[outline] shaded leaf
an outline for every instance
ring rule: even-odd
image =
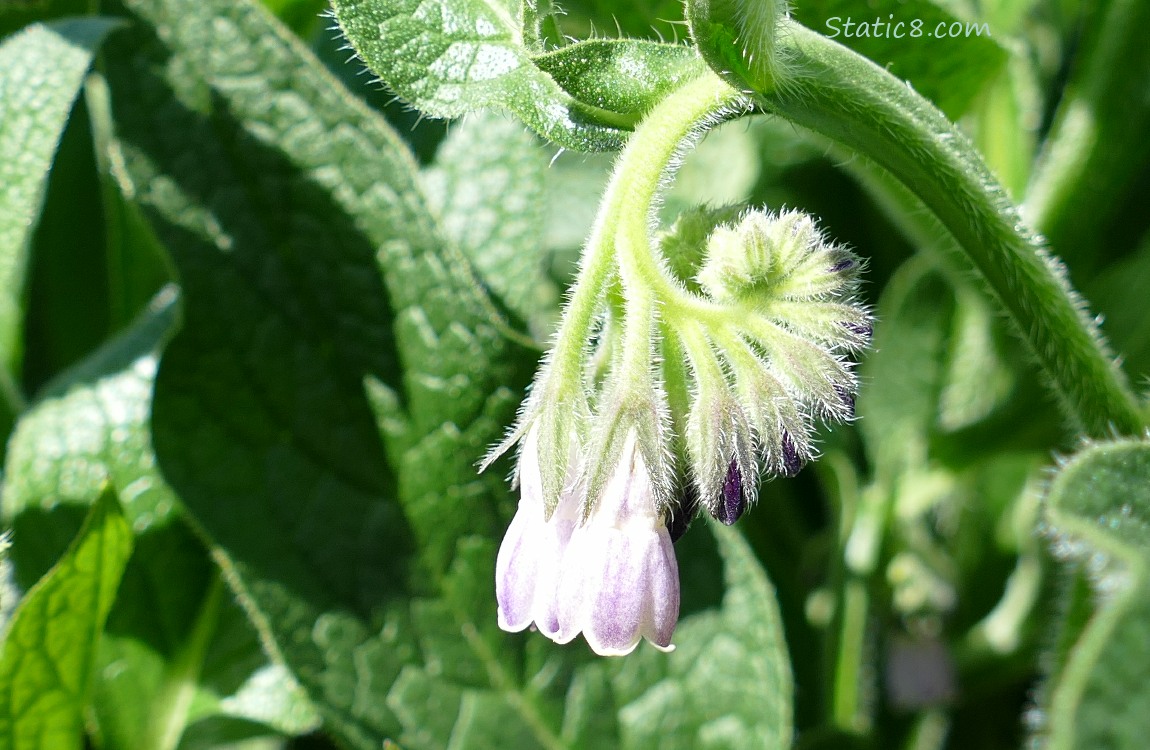
[[[10,409],[20,401],[18,372],[21,356],[21,334],[27,247],[42,204],[47,178],[61,135],[94,53],[115,22],[105,19],[86,19],[34,25],[0,43],[0,183],[5,186],[4,200],[0,202],[0,394]]]
[[[558,303],[558,290],[545,282],[545,248],[540,240],[544,230],[543,207],[538,198],[544,189],[547,158],[538,140],[513,119],[490,113],[477,113],[455,125],[437,153],[434,164],[421,175],[430,206],[440,219],[444,234],[471,260],[484,284],[509,309],[525,322],[533,322],[541,311]]]
[[[620,702],[621,747],[639,749],[710,748],[782,750],[792,745],[792,679],[788,653],[774,590],[751,549],[737,532],[708,523],[716,539],[723,564],[724,597],[718,610],[706,610],[684,620],[675,635],[676,650],[668,655],[645,648],[622,663],[613,684]]]
[[[186,326],[167,349],[158,379],[153,419],[156,449],[164,472],[228,561],[229,579],[263,631],[320,709],[329,730],[352,746],[377,746],[380,738],[397,735],[416,748],[422,727],[406,724],[407,670],[440,664],[434,686],[444,719],[459,715],[469,695],[502,706],[530,736],[512,685],[490,690],[488,655],[482,669],[442,674],[443,665],[475,663],[441,657],[441,645],[461,646],[460,627],[482,633],[471,648],[504,649],[493,615],[481,629],[435,598],[465,532],[494,536],[500,524],[488,490],[499,478],[475,479],[473,462],[511,416],[512,398],[499,384],[517,379],[509,345],[497,334],[465,260],[442,243],[419,194],[414,162],[380,118],[346,94],[290,36],[250,4],[133,1],[142,31],[110,54],[109,74],[129,172],[147,211],[178,264],[186,295]],[[386,458],[361,383],[367,378],[393,403]],[[242,75],[256,58],[270,75],[266,85],[253,90]],[[418,591],[435,605],[408,608],[407,599]],[[433,625],[455,636],[420,642]],[[418,617],[432,620],[418,632],[410,623]],[[145,31],[150,24],[168,41],[166,45]],[[187,134],[178,142],[162,137],[164,131]],[[168,72],[167,80],[139,72]]]
[[[252,627],[236,603],[211,591],[216,572],[202,545],[183,523],[179,503],[156,469],[148,425],[152,389],[159,353],[176,323],[179,311],[173,289],[159,295],[141,320],[49,386],[39,401],[22,419],[11,442],[6,469],[4,511],[18,538],[37,540],[12,548],[15,579],[28,586],[55,561],[107,481],[122,488],[123,510],[137,537],[97,655],[97,679],[91,698],[93,729],[101,746],[110,750],[154,746],[161,736],[172,742],[185,728],[197,729],[197,723],[218,723],[225,717],[244,719],[245,735],[304,732],[317,722],[298,687],[282,669],[269,666]]]

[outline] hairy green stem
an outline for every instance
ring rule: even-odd
[[[901,81],[859,55],[795,23],[787,22],[782,30],[783,50],[790,68],[787,78],[773,91],[759,95],[762,108],[837,141],[880,164],[920,198],[951,233],[1022,333],[1066,411],[1089,435],[1105,436],[1115,432],[1139,434],[1147,424],[1140,406],[1086,314],[1082,302],[1070,288],[1059,263],[1046,254],[1038,238],[1026,231],[1016,210],[970,143],[941,113]]]
[[[582,266],[565,313],[553,358],[555,373],[571,373],[577,370],[608,280],[616,261],[624,291],[626,319],[624,329],[625,349],[632,361],[628,367],[648,367],[655,303],[686,293],[670,281],[651,245],[650,216],[664,175],[680,147],[697,127],[727,110],[740,98],[739,93],[711,72],[707,72],[674,91],[649,112],[631,136],[619,158],[600,205],[600,209],[585,249]]]

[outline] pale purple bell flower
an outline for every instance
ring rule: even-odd
[[[568,466],[568,482],[550,519],[546,519],[542,482],[539,465],[538,434],[533,428],[525,438],[519,460],[518,474],[521,494],[517,511],[501,543],[496,562],[496,596],[498,608],[498,624],[504,631],[515,632],[523,630],[533,623],[547,637],[554,639],[559,631],[556,603],[556,596],[560,567],[567,546],[578,519],[579,493],[572,479],[578,475],[578,455],[571,455]]]
[[[644,637],[661,650],[672,651],[671,641],[679,613],[680,593],[677,563],[665,520],[657,507],[651,475],[633,430],[628,434],[615,468],[590,514],[571,534],[562,563],[558,592],[559,631],[552,639],[563,644],[582,633],[595,654],[612,656],[629,654]]]

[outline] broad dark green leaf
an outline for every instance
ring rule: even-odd
[[[25,587],[45,572],[59,556],[106,482],[120,488],[124,512],[137,538],[97,656],[97,679],[91,699],[95,736],[105,750],[153,747],[162,734],[175,741],[181,731],[238,717],[249,734],[294,733],[313,727],[316,720],[294,682],[268,664],[253,629],[233,600],[211,592],[218,575],[204,548],[182,521],[178,501],[156,471],[148,425],[152,389],[159,353],[178,319],[174,289],[161,294],[141,320],[49,386],[17,426],[7,459],[3,510],[21,541],[12,548],[15,579]]]
[[[492,615],[465,627],[481,635],[471,646],[487,654],[480,670],[439,654],[441,646],[468,647],[458,636],[463,611],[447,610],[435,596],[466,532],[495,537],[501,525],[487,489],[499,478],[476,481],[473,463],[511,416],[513,400],[501,383],[515,380],[508,344],[498,335],[463,257],[446,249],[420,197],[414,164],[389,128],[332,80],[289,34],[252,5],[221,2],[131,2],[141,28],[155,27],[167,45],[145,32],[123,39],[110,56],[108,71],[128,169],[147,210],[178,264],[186,295],[186,326],[166,351],[156,389],[153,423],[156,449],[165,474],[229,561],[229,582],[244,596],[258,623],[323,712],[328,728],[350,745],[375,746],[387,735],[418,739],[421,726],[408,724],[410,696],[400,673],[425,668],[440,674],[432,686],[446,695],[440,716],[456,717],[466,696],[503,706],[523,732],[534,735],[519,701],[489,687],[490,652],[504,649]],[[396,399],[386,457],[361,382],[369,376]],[[249,87],[244,73],[256,62],[269,77],[263,87]],[[469,602],[491,600],[487,576],[482,590],[464,589]],[[423,591],[433,604],[408,611],[406,599]],[[455,636],[419,641],[434,626]],[[434,615],[425,629],[411,626],[426,611]]]
[[[456,117],[481,108],[494,107],[509,109],[540,134],[563,146],[583,151],[618,148],[636,119],[578,101],[560,87],[553,78],[533,64],[523,36],[522,4],[508,0],[453,0],[385,2],[378,0],[336,0],[333,5],[338,22],[356,51],[385,84],[417,109],[433,117]]]
[[[540,141],[514,119],[493,113],[476,113],[454,125],[438,151],[434,164],[421,175],[432,211],[438,216],[444,233],[473,263],[481,280],[501,303],[525,322],[538,324],[536,332],[543,339],[548,333],[536,316],[558,304],[558,290],[545,281],[546,248],[540,240],[544,232],[543,205],[538,199],[545,188],[548,158]]]
[[[47,178],[64,127],[97,47],[115,23],[106,19],[87,19],[32,26],[0,43],[0,183],[5,186],[4,200],[0,202],[0,395],[9,411],[16,411],[21,400],[18,376],[22,351],[21,337],[27,248],[40,211]]]
[[[517,352],[501,339],[464,261],[441,240],[420,196],[414,164],[379,118],[347,96],[275,25],[248,4],[138,1],[130,6],[166,43],[141,32],[111,51],[109,66],[128,169],[149,213],[178,263],[186,297],[186,325],[166,350],[157,382],[153,422],[157,454],[164,473],[226,559],[228,582],[240,593],[257,624],[321,710],[326,729],[350,747],[374,747],[390,736],[407,748],[476,747],[610,748],[621,741],[606,666],[578,667],[588,658],[584,647],[558,648],[537,634],[505,635],[497,629],[492,588],[496,542],[511,508],[501,477],[474,475],[474,461],[510,418],[515,399],[504,384],[522,382]],[[783,734],[786,688],[769,619],[770,589],[733,555],[731,609],[696,630],[700,652],[725,651],[731,642],[751,644],[735,658],[778,693],[708,730],[709,716],[692,720],[700,733],[753,731],[764,720]],[[257,90],[241,83],[254,58],[273,78]],[[720,692],[726,677],[714,670],[696,677]],[[652,673],[681,680],[685,666]],[[174,143],[161,134],[176,130],[191,136]],[[635,699],[651,684],[631,679]],[[166,72],[166,78],[141,78],[140,71]],[[372,408],[381,420],[382,446]]]
[[[1092,614],[1086,619],[1079,610],[1069,612],[1058,641],[1073,645],[1063,654],[1045,690],[1039,735],[1041,746],[1054,750],[1143,747],[1150,730],[1150,693],[1145,688],[1145,676],[1150,670],[1150,656],[1145,647],[1150,638],[1150,511],[1150,445],[1142,440],[1091,445],[1064,465],[1050,487],[1046,501],[1046,518],[1052,535],[1054,552],[1062,558],[1082,563],[1095,594]]]
[[[25,595],[7,627],[0,650],[0,748],[7,750],[64,750],[82,747],[82,716],[93,671],[98,641],[133,546],[132,531],[121,513],[114,495],[109,489],[93,507],[76,540],[57,564]]]

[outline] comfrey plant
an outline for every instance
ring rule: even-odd
[[[1150,407],[1130,385],[1150,372],[1145,286],[1150,275],[1150,138],[1150,2],[997,0],[643,0],[4,0],[0,10],[0,747],[166,750],[207,746],[222,736],[274,746],[425,750],[693,747],[776,750],[859,747],[929,750],[1143,750],[1150,735]],[[872,30],[919,26],[936,34],[826,34],[851,17]],[[503,434],[498,465],[477,477],[476,461]],[[992,35],[940,38],[973,21]],[[514,488],[497,475],[514,464]]]
[[[585,250],[584,262],[553,345],[507,439],[490,453],[483,467],[517,443],[520,505],[499,551],[495,580],[501,628],[517,632],[532,624],[553,641],[565,643],[582,633],[596,654],[619,655],[631,652],[642,638],[669,650],[679,610],[679,582],[673,543],[701,508],[723,524],[732,525],[755,500],[760,476],[793,476],[814,453],[812,421],[850,419],[858,386],[848,356],[869,342],[872,317],[855,296],[861,263],[849,250],[828,241],[811,216],[795,211],[700,209],[687,215],[662,237],[652,232],[658,195],[684,151],[706,128],[748,106],[735,90],[706,78],[671,95],[647,115],[619,159]],[[662,248],[676,252],[676,268],[695,272],[675,274]]]

